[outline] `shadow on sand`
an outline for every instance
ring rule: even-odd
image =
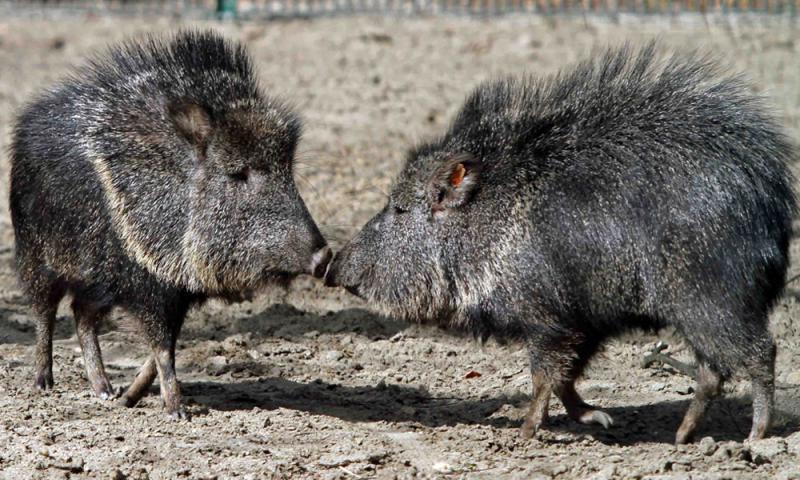
[[[316,381],[306,384],[279,378],[267,378],[262,380],[237,383],[193,382],[184,384],[183,389],[188,399],[203,408],[227,411],[231,410],[270,409],[283,408],[336,417],[349,422],[374,422],[378,421],[415,423],[430,427],[470,424],[488,425],[497,428],[515,428],[521,425],[521,419],[505,417],[497,411],[506,404],[524,407],[528,399],[526,395],[465,399],[432,397],[425,389],[394,385],[361,386],[353,387]],[[548,431],[590,435],[602,443],[612,445],[631,445],[645,443],[673,443],[675,433],[689,403],[688,399],[684,401],[666,401],[655,404],[613,407],[605,409],[616,421],[608,431],[596,426],[579,425],[562,414],[551,417]],[[696,437],[711,436],[718,441],[742,441],[749,431],[751,410],[749,398],[724,397],[712,403]],[[780,412],[770,434],[774,436],[784,436],[800,429],[800,417]],[[569,442],[574,440],[551,440],[552,436],[545,436],[545,441]]]

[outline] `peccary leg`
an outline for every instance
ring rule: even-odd
[[[181,395],[175,369],[175,341],[173,337],[167,343],[160,345],[154,349],[154,357],[160,380],[161,394],[168,416],[174,419],[188,419],[188,415],[181,405]]]
[[[591,358],[599,348],[603,338],[595,338],[588,340],[579,333],[568,338],[543,338],[530,345],[533,385],[533,395],[530,408],[521,430],[521,436],[528,438],[532,437],[547,419],[547,411],[551,392],[555,394],[563,404],[570,418],[584,424],[598,423],[608,429],[613,423],[612,418],[604,412],[595,408],[583,401],[575,389],[574,382],[581,374]]]
[[[748,438],[750,441],[764,438],[771,422],[772,411],[774,406],[774,381],[769,381],[762,379],[752,379],[752,385],[753,407],[753,421],[751,431]]]
[[[692,440],[694,432],[706,410],[709,402],[721,393],[722,381],[720,375],[714,371],[707,365],[701,362],[697,368],[697,384],[694,398],[693,398],[676,435],[676,444],[685,444]]]
[[[575,348],[576,355],[572,362],[568,375],[564,376],[562,381],[554,385],[554,392],[564,406],[569,417],[575,421],[584,424],[600,424],[606,429],[613,425],[613,420],[611,416],[601,410],[595,408],[584,401],[577,392],[575,388],[575,382],[582,374],[591,358],[598,350],[601,341],[597,340],[585,340]]]
[[[775,386],[774,377],[774,369],[776,352],[774,343],[771,338],[767,338],[766,342],[768,346],[764,349],[765,351],[763,360],[760,364],[750,367],[748,371],[751,377],[752,386],[753,408],[753,418],[751,431],[748,438],[752,440],[760,439],[764,437],[770,425],[772,413],[774,406],[774,390]],[[764,334],[768,337],[768,333]]]
[[[175,352],[177,339],[185,316],[192,299],[179,296],[166,297],[163,303],[150,304],[145,297],[131,309],[131,313],[140,319],[141,330],[151,349],[151,357],[146,361],[132,384],[120,399],[120,403],[126,406],[135,405],[153,381],[156,373],[160,381],[160,393],[168,416],[173,419],[189,419],[181,404],[181,395],[175,368]]]
[[[140,369],[132,383],[123,395],[119,398],[119,403],[126,407],[134,407],[146,393],[149,388],[153,383],[158,373],[154,357],[150,356]]]
[[[31,289],[31,298],[32,304],[37,313],[35,360],[35,367],[36,371],[34,384],[34,388],[41,390],[48,390],[54,386],[53,369],[53,360],[52,355],[54,324],[59,303],[64,294],[64,289],[56,280],[45,274],[42,278],[36,278]]]
[[[108,400],[114,398],[114,390],[105,371],[97,335],[97,328],[109,310],[95,308],[91,305],[75,300],[73,304],[73,311],[75,318],[77,335],[82,349],[87,376],[96,395],[103,400]]]
[[[529,408],[520,431],[522,438],[532,438],[541,426],[545,424],[548,418],[548,410],[551,391],[551,385],[544,372],[540,370],[534,370],[532,367],[532,373],[533,393]]]
[[[53,330],[57,307],[53,306],[40,313],[38,319],[36,326],[36,351],[35,355],[36,373],[34,387],[40,390],[47,390],[53,387],[54,383],[53,375],[52,360]]]
[[[569,417],[575,421],[584,424],[600,424],[606,429],[613,425],[613,421],[612,417],[603,411],[595,408],[584,401],[575,390],[574,379],[554,388],[555,393],[564,406]]]

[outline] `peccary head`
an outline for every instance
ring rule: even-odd
[[[500,270],[510,277],[515,270],[509,255],[524,233],[512,218],[519,206],[512,195],[514,179],[505,177],[505,171],[493,169],[456,143],[447,145],[429,145],[411,153],[391,192],[388,203],[336,256],[329,268],[326,278],[327,285],[340,285],[382,307],[385,313],[415,321],[432,320],[450,324],[467,321],[468,309],[481,303],[494,290]],[[506,212],[502,217],[493,212]]]
[[[109,63],[96,63],[94,81],[78,87],[77,94],[87,98],[81,115],[89,118],[86,152],[101,180],[114,225],[128,253],[162,280],[210,294],[224,294],[254,289],[268,281],[306,272],[321,276],[331,254],[297,190],[293,177],[293,159],[301,128],[299,120],[287,107],[260,92],[247,55],[242,46],[232,45],[212,33],[182,33],[168,43],[153,38],[149,43],[131,44],[112,53]]]
[[[188,227],[183,236],[183,253],[191,259],[198,278],[206,289],[242,290],[257,285],[269,277],[307,272],[320,276],[325,267],[319,256],[326,255],[326,244],[298,192],[294,182],[292,168],[299,129],[298,121],[281,108],[251,103],[247,107],[229,111],[216,122],[201,106],[183,103],[170,108],[171,120],[190,148],[189,193]]]

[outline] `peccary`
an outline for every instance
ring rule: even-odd
[[[482,85],[470,96],[446,134],[411,151],[384,208],[333,258],[325,278],[328,285],[339,285],[381,306],[389,314],[419,321],[432,321],[487,337],[524,342],[529,352],[534,394],[521,433],[530,438],[546,421],[551,391],[560,399],[572,420],[609,426],[612,417],[582,401],[574,383],[604,341],[627,330],[674,327],[694,349],[700,363],[696,392],[675,438],[679,444],[689,441],[710,400],[720,393],[722,382],[738,370],[747,374],[752,381],[754,415],[750,439],[764,437],[773,407],[775,346],[767,327],[769,312],[783,290],[796,202],[789,166],[794,150],[761,103],[738,77],[727,74],[701,55],[670,55],[653,43],[638,50],[628,47],[613,49],[548,79],[511,78]]]
[[[83,352],[87,374],[95,393],[104,399],[115,396],[102,363],[96,328],[113,307],[120,307],[134,319],[153,352],[119,402],[132,407],[143,395],[158,374],[166,411],[173,417],[184,417],[174,363],[176,340],[188,309],[212,296],[236,300],[270,284],[307,272],[322,277],[331,253],[298,192],[293,179],[293,157],[302,127],[298,117],[279,101],[261,92],[246,49],[214,33],[187,31],[168,38],[153,36],[121,45],[88,63],[24,108],[15,125],[11,154],[10,208],[15,232],[18,271],[38,317],[35,387],[46,390],[53,385],[52,362],[53,322],[60,299],[71,293],[77,333]]]

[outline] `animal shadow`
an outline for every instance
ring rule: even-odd
[[[306,333],[315,332],[322,334],[350,333],[371,338],[387,338],[409,327],[408,323],[378,315],[365,309],[357,308],[349,308],[321,315],[300,310],[288,304],[278,304],[270,306],[264,310],[249,316],[238,318],[225,318],[224,324],[210,328],[206,325],[193,326],[189,324],[180,337],[185,340],[199,340],[223,338],[231,334],[247,333],[257,339],[272,338],[282,338],[290,340],[303,337]]]
[[[417,423],[428,427],[453,426],[460,424],[488,425],[497,428],[515,428],[521,426],[521,419],[494,414],[505,405],[515,405],[523,410],[530,397],[521,394],[488,398],[444,398],[432,396],[425,388],[383,384],[363,386],[347,386],[318,380],[305,384],[281,378],[266,378],[239,383],[193,382],[184,384],[183,391],[190,401],[205,408],[225,411],[238,410],[250,410],[256,407],[269,410],[283,408],[339,418],[351,422],[367,422],[384,421],[400,423]],[[689,404],[689,399],[651,404],[618,406],[604,409],[614,418],[615,424],[607,430],[595,425],[581,425],[562,414],[552,416],[545,430],[551,433],[568,433],[578,435],[590,435],[601,443],[621,446],[648,443],[674,443],[675,433]],[[752,410],[749,398],[722,397],[711,404],[697,432],[697,439],[710,435],[717,441],[742,441],[749,432]],[[770,435],[785,436],[800,429],[800,417],[796,413],[779,410]],[[540,436],[544,442],[564,442],[558,436],[547,433]],[[779,407],[788,400],[779,395]]]

